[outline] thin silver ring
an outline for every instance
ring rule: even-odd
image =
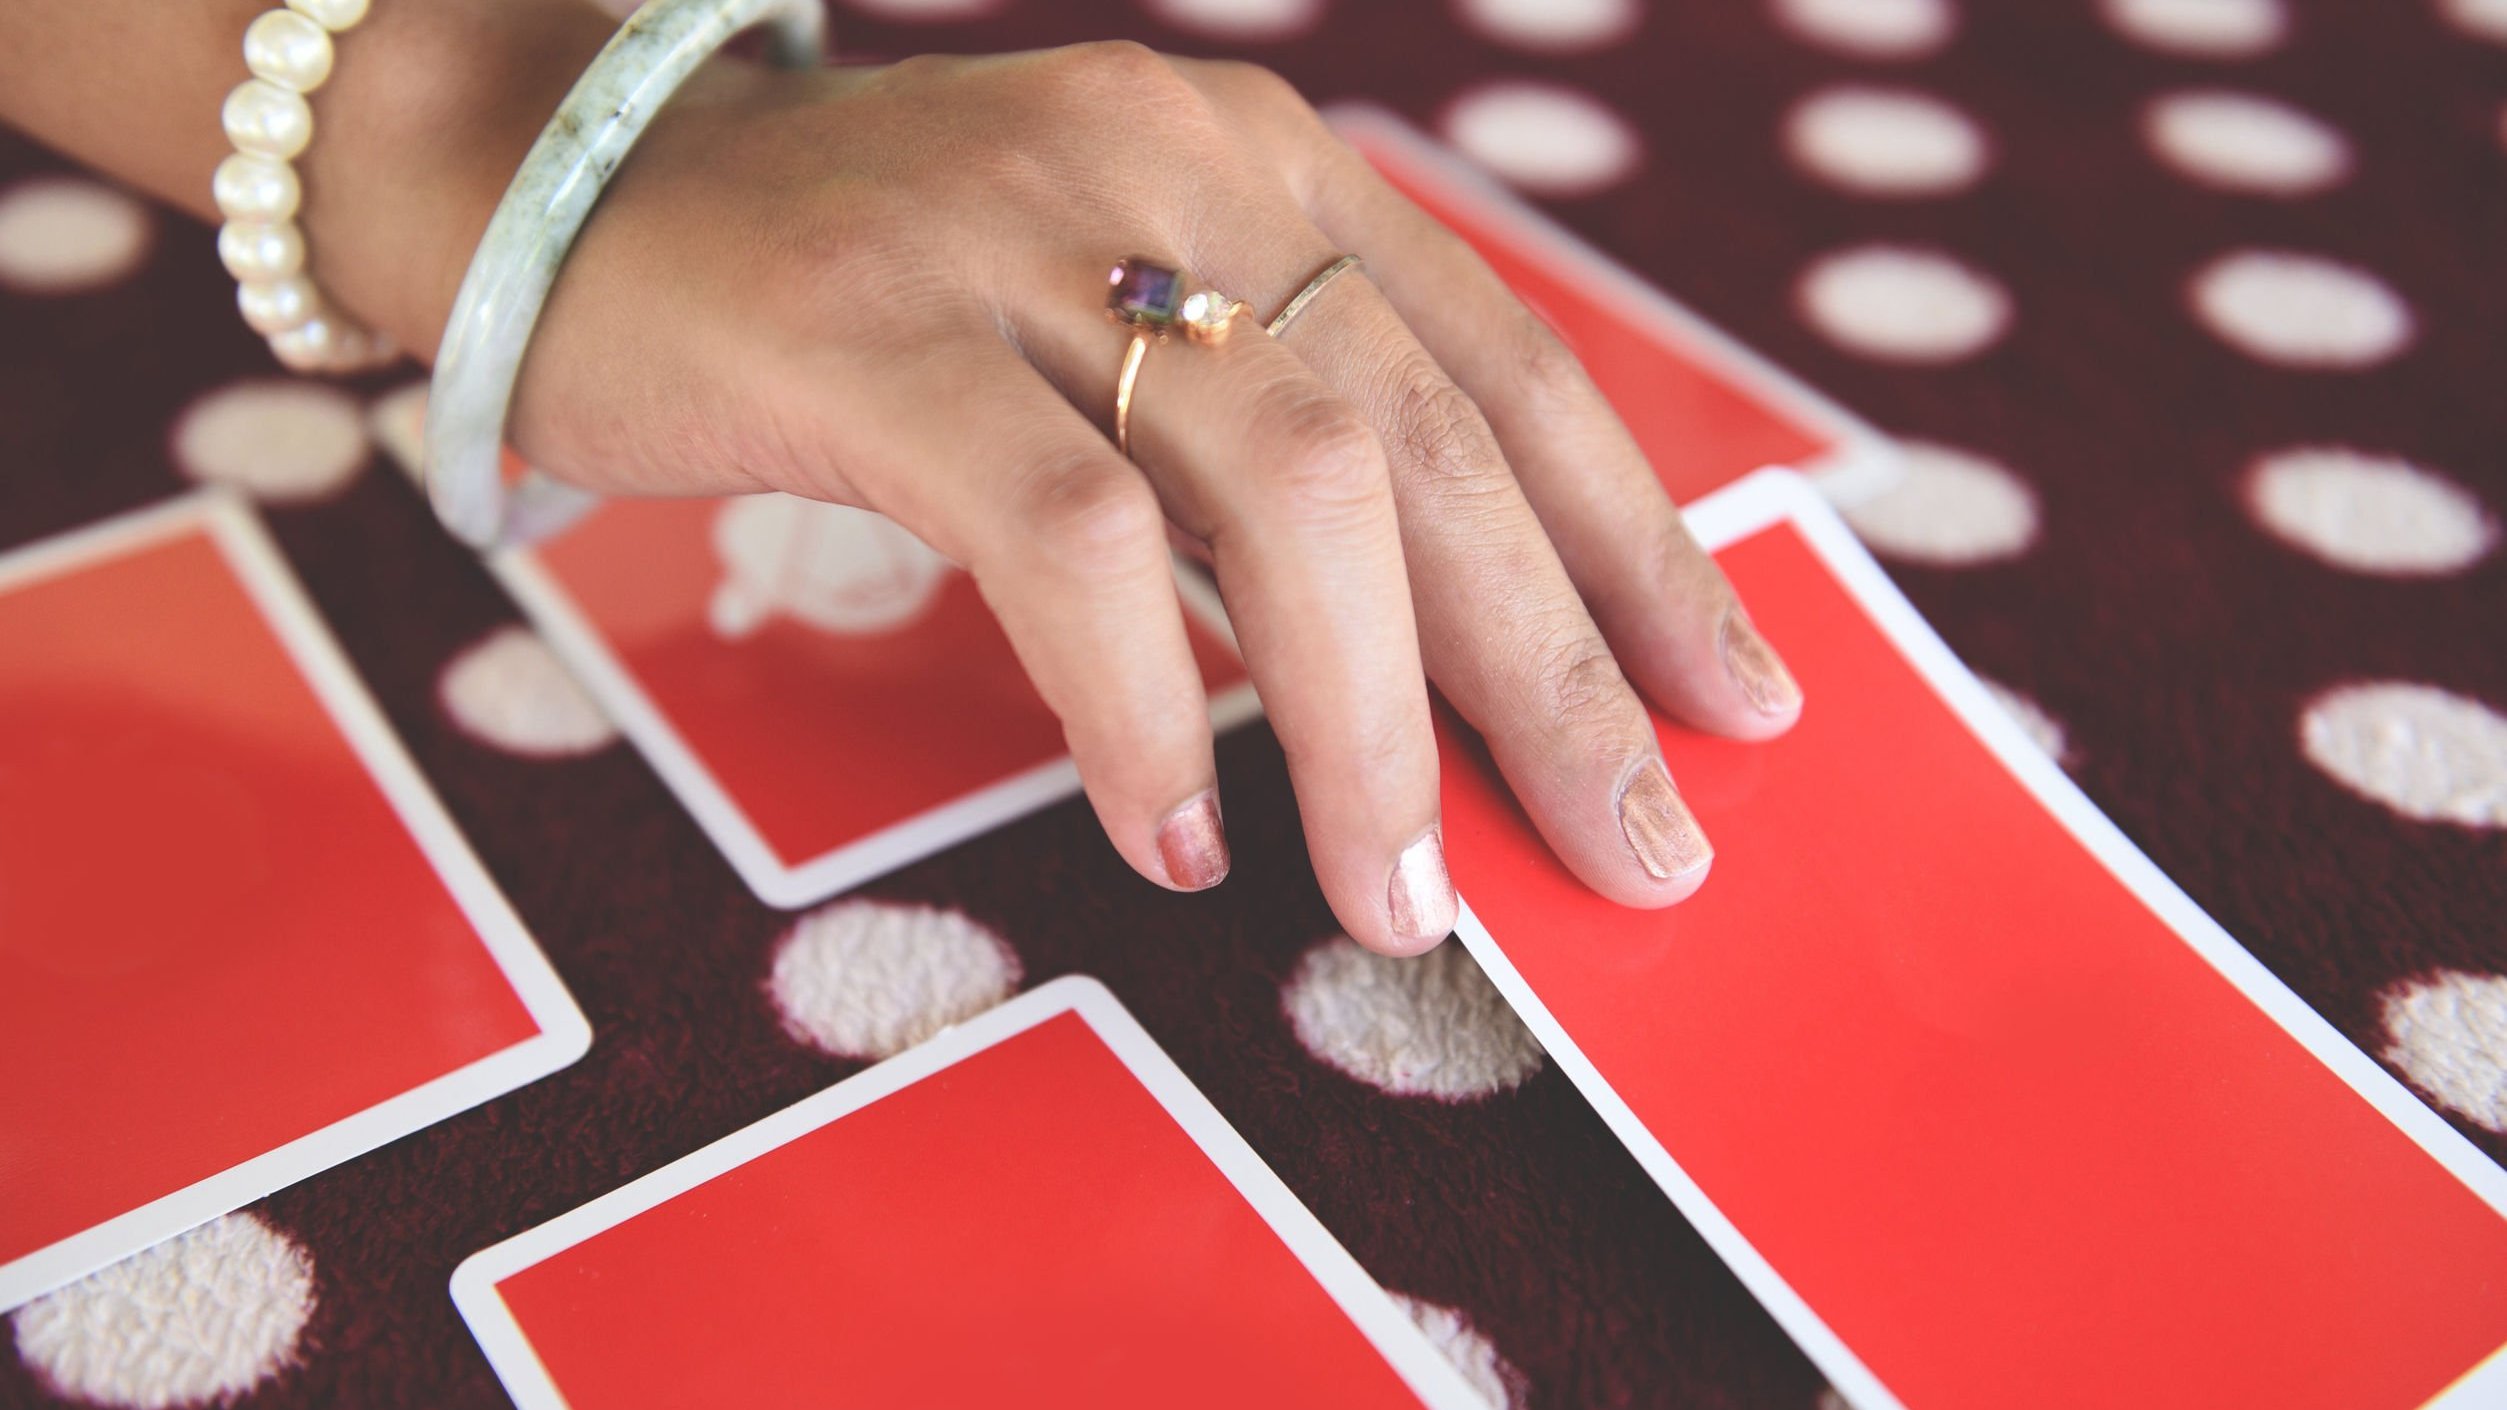
[[[1274,339],[1281,337],[1290,325],[1321,293],[1334,279],[1351,269],[1363,269],[1363,260],[1357,254],[1344,254],[1317,273],[1266,325],[1266,332]]]

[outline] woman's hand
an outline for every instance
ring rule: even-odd
[[[1578,876],[1615,901],[1659,907],[1700,884],[1712,852],[1664,773],[1638,689],[1668,712],[1725,735],[1771,736],[1799,712],[1799,694],[1578,364],[1465,247],[1384,184],[1274,75],[1245,65],[1183,61],[1115,43],[790,76],[725,66],[663,115],[617,178],[561,276],[524,368],[510,436],[534,464],[607,493],[711,494],[770,489],[877,509],[969,568],[1066,733],[1092,802],[1115,847],[1150,880],[1194,890],[1221,876],[1210,727],[1169,571],[1169,526],[1206,549],[1291,770],[1324,893],[1354,939],[1394,954],[1432,946],[1456,916],[1437,832],[1439,791],[1427,679],[1478,729],[1545,837]],[[1363,255],[1369,276],[1337,279],[1277,343],[1249,325],[1217,348],[1176,339],[1150,353],[1138,383],[1128,461],[1107,436],[1128,331],[1105,318],[1106,269],[1121,256],[1146,254],[1270,314],[1342,251]]]
[[[886,512],[971,571],[1065,732],[1105,831],[1135,869],[1179,890],[1211,885],[1225,870],[1204,701],[1169,574],[1170,528],[1207,552],[1291,768],[1322,888],[1352,937],[1388,953],[1425,949],[1452,925],[1426,679],[1478,728],[1543,835],[1578,876],[1618,902],[1658,907],[1699,885],[1711,850],[1664,773],[1640,696],[1707,730],[1758,738],[1789,726],[1800,696],[1577,363],[1466,248],[1381,182],[1277,77],[1246,65],[1179,61],[1122,43],[793,75],[726,60],[707,66],[665,110],[610,187],[559,279],[524,366],[509,435],[543,468],[609,493],[723,494],[773,488]],[[576,0],[436,0],[376,6],[314,101],[319,135],[302,162],[315,273],[351,310],[422,352],[439,337],[472,247],[520,157],[610,27]],[[91,0],[82,6],[0,5],[0,117],[205,215],[238,37],[264,0]],[[1151,352],[1137,386],[1130,460],[1107,441],[1116,378],[1130,334],[1103,316],[1108,267],[1135,254],[1178,267],[1268,316],[1341,252],[1364,256],[1276,342],[1249,325],[1217,348],[1176,340]]]

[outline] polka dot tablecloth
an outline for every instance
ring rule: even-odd
[[[1115,35],[1274,63],[1320,101],[1360,97],[1404,112],[1648,276],[1908,442],[1907,474],[1851,520],[1944,635],[2124,829],[2285,981],[2494,1156],[2507,1156],[2507,566],[2507,6],[2484,0],[856,0],[835,16],[849,53],[994,49]],[[413,434],[408,371],[332,387],[282,379],[237,320],[206,232],[0,137],[0,542],[26,542],[207,480],[251,493],[363,675],[582,1003],[598,1038],[578,1066],[292,1188],[18,1311],[0,1354],[0,1405],[493,1406],[502,1395],[447,1300],[446,1277],[464,1255],[585,1201],[1030,984],[1078,970],[1102,977],[1296,1191],[1493,1401],[1519,1405],[1831,1406],[1820,1378],[1656,1192],[1458,949],[1397,966],[1339,938],[1307,874],[1276,745],[1257,728],[1221,747],[1238,876],[1212,897],[1170,897],[1128,875],[1073,802],[796,915],[758,905],[661,786],[376,452]]]

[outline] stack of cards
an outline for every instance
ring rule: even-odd
[[[590,1036],[579,1012],[392,735],[247,506],[204,493],[0,556],[0,1069],[15,1076],[0,1087],[0,1310],[327,1167],[556,1070],[584,1053]]]

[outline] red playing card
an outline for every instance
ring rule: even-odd
[[[723,1405],[1107,1406],[1474,1405],[1456,1375],[1097,984],[1065,978],[567,1215],[474,1257],[455,1275],[455,1298],[511,1392],[525,1408]]]
[[[589,1042],[581,1016],[412,767],[246,507],[205,494],[0,556],[0,1068],[21,1077],[0,1087],[0,1309],[573,1061]]]
[[[518,599],[765,901],[803,906],[1077,791],[1058,721],[1037,695],[970,578],[887,521],[857,510],[764,494],[740,499],[614,501],[539,548],[500,556],[498,567]],[[1189,635],[1221,726],[1247,719],[1256,708],[1244,671],[1207,595],[1184,583]]]
[[[1397,118],[1373,107],[1334,108],[1331,122],[1396,188],[1467,240],[1525,303],[1543,316],[1575,352],[1629,428],[1675,500],[1684,503],[1771,463],[1794,465],[1812,476],[1830,496],[1846,501],[1887,483],[1896,472],[1896,452],[1878,432],[1750,351],[1600,252],[1559,227]]]
[[[1469,737],[1446,722],[1445,840],[1470,910],[1462,934],[1642,1161],[1857,1404],[1918,1407],[2408,1407],[2427,1401],[2507,1343],[2507,1177],[2304,1006],[2175,889],[2007,722],[1800,481],[1770,475],[1710,499],[1691,518],[1804,685],[1809,705],[1797,729],[1774,743],[1741,744],[1662,726],[1665,758],[1719,849],[1712,877],[1693,900],[1661,912],[1622,910],[1589,893],[1550,856]]]

